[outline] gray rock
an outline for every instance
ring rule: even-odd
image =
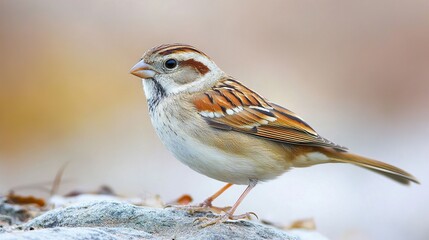
[[[31,231],[17,232],[13,232],[4,234],[0,234],[0,239],[3,240],[29,239],[34,240],[42,239],[47,240],[56,240],[60,239],[62,240],[91,239],[115,240],[120,239],[157,239],[153,236],[145,232],[127,228],[115,228],[93,227],[78,227],[74,228],[60,227],[56,227],[54,228],[50,228]]]
[[[0,222],[6,222],[10,225],[14,224],[21,223],[29,219],[31,215],[29,214],[28,209],[22,206],[6,203],[6,199],[2,198],[0,198]]]
[[[71,239],[176,239],[210,239],[214,240],[227,239],[242,239],[247,240],[260,239],[327,239],[317,234],[309,238],[305,233],[302,238],[296,233],[290,233],[254,222],[248,221],[229,221],[225,223],[202,228],[193,221],[199,217],[215,218],[213,213],[196,213],[192,215],[185,211],[172,208],[162,209],[135,206],[127,203],[112,201],[99,201],[76,204],[65,208],[52,210],[30,221],[21,227],[24,230],[0,233],[0,239]]]

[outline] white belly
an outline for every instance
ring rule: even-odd
[[[171,144],[166,144],[170,150],[180,161],[196,171],[209,177],[225,182],[248,185],[250,179],[259,179],[261,176],[257,172],[258,166],[248,159],[233,154],[229,154],[207,145],[192,140],[188,138],[186,141],[178,141]]]
[[[262,181],[272,179],[285,172],[288,167],[282,166],[279,162],[262,153],[258,155],[253,154],[249,156],[245,156],[225,151],[210,145],[207,139],[214,136],[209,135],[216,130],[210,129],[208,125],[203,125],[209,129],[200,132],[205,135],[198,138],[193,137],[191,133],[202,126],[203,121],[195,125],[194,122],[190,123],[185,121],[174,112],[171,111],[171,106],[168,107],[169,111],[161,110],[166,104],[160,104],[156,110],[151,114],[152,122],[158,135],[167,148],[182,162],[194,170],[209,177],[222,181],[237,184],[247,185],[250,179],[254,179]],[[248,147],[254,148],[253,145]]]

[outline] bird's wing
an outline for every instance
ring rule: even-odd
[[[274,141],[291,144],[324,147],[331,147],[338,150],[347,150],[347,148],[338,145],[318,135],[316,131],[312,128],[294,113],[280,106],[270,102],[237,81],[232,79],[226,79],[219,82],[211,89],[198,95],[194,98],[193,102],[200,115],[206,120],[211,127],[224,130],[241,132]]]

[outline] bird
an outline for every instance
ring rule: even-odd
[[[348,152],[346,147],[336,144],[319,135],[314,129],[295,113],[265,98],[226,73],[205,53],[190,45],[176,43],[159,45],[148,50],[138,62],[131,68],[130,73],[142,79],[143,88],[147,101],[152,124],[157,134],[163,143],[176,158],[195,171],[214,179],[227,183],[223,188],[197,206],[210,209],[214,200],[233,185],[248,185],[235,204],[212,221],[206,221],[205,226],[250,217],[251,213],[234,215],[237,208],[250,191],[259,183],[274,179],[292,168],[299,168],[328,163],[347,163],[356,165],[383,175],[402,184],[420,183],[413,175],[399,168],[386,163]]]

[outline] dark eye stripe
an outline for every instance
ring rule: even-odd
[[[187,59],[189,60],[182,61],[180,62],[181,66],[187,66],[195,68],[201,75],[205,75],[208,71],[209,73],[209,68],[204,64],[200,62],[193,59]]]

